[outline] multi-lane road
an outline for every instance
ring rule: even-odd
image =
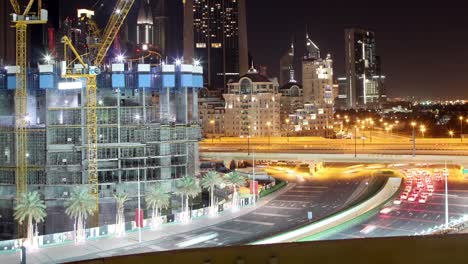
[[[394,204],[393,200],[386,204],[370,215],[356,219],[351,222],[329,231],[302,240],[304,241],[345,239],[375,237],[403,236],[414,235],[441,225],[445,224],[445,198],[444,181],[436,181],[434,194],[428,197],[427,202],[421,203],[417,200],[413,202],[403,199],[401,204]],[[464,182],[459,180],[449,180],[448,189],[448,203],[449,221],[457,219],[468,215],[468,182]]]
[[[214,225],[210,225],[187,232],[174,235],[168,235],[159,239],[145,242],[141,244],[123,247],[86,255],[71,259],[66,259],[62,261],[96,258],[100,256],[122,255],[158,251],[202,247],[212,247],[244,244],[281,233],[324,218],[351,206],[374,194],[385,182],[384,178],[371,179],[369,175],[364,177],[356,177],[351,179],[347,177],[338,177],[326,180],[307,180],[295,183],[291,183],[283,193],[247,214]],[[312,212],[313,220],[308,220],[308,212]]]
[[[377,137],[373,138],[372,143],[368,137],[364,140],[344,139],[328,139],[316,137],[293,137],[289,138],[283,137],[263,137],[250,139],[242,138],[223,138],[212,141],[208,140],[203,141],[200,145],[202,151],[209,152],[245,152],[254,150],[257,152],[289,152],[291,151],[303,153],[307,152],[322,153],[350,154],[355,152],[359,154],[363,153],[374,154],[404,154],[411,155],[413,152],[413,144],[411,138],[399,137],[393,137],[389,138]],[[466,139],[463,143],[460,139],[447,139],[417,138],[415,152],[418,155],[468,155],[468,143]]]

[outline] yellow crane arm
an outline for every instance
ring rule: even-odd
[[[26,16],[29,12],[32,7],[33,4],[35,0],[30,0],[30,1],[27,6],[24,12],[23,11],[23,16]],[[38,15],[40,15],[39,13]]]
[[[67,48],[69,48],[75,56],[76,58],[84,68],[88,68],[88,66],[84,61],[73,45],[70,39],[66,36],[65,36],[63,37],[62,38],[62,43],[64,43],[64,56],[66,61],[67,59],[67,54],[66,56]]]
[[[102,36],[102,43],[99,48],[97,55],[94,62],[94,66],[100,66],[103,62],[108,50],[112,44],[133,5],[136,0],[119,0],[110,18],[103,35]]]
[[[16,14],[20,14],[21,11],[20,8],[19,4],[17,0],[10,0],[10,2],[12,6],[15,13]]]

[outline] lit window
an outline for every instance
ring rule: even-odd
[[[206,43],[196,43],[196,48],[206,48]]]
[[[213,48],[221,48],[222,46],[222,44],[220,43],[212,43],[211,46]]]

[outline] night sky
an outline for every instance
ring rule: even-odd
[[[263,0],[249,0],[247,5],[248,11],[249,45],[256,64],[266,64],[271,75],[277,76],[279,71],[279,58],[287,49],[294,33],[296,38],[298,51],[302,55],[304,48],[305,25],[308,25],[311,39],[321,48],[322,54],[331,53],[335,62],[335,76],[344,76],[344,29],[348,27],[363,27],[376,32],[377,52],[382,57],[382,66],[387,78],[387,90],[391,97],[414,96],[434,98],[439,97],[468,99],[468,19],[467,10],[462,4],[449,1],[390,1],[367,2],[363,1],[343,1],[283,0],[279,1]]]
[[[305,0],[247,0],[249,42],[250,52],[253,56],[256,65],[266,65],[269,69],[269,75],[278,77],[280,57],[288,48],[293,36],[295,37],[298,57],[302,56],[304,49],[305,28],[308,24],[310,37],[321,49],[323,56],[330,52],[335,62],[335,77],[344,76],[344,29],[348,27],[363,27],[376,32],[377,52],[381,57],[383,70],[388,79],[386,85],[388,94],[393,97],[415,96],[427,98],[468,99],[468,19],[467,10],[461,2],[445,1],[391,1],[391,4],[385,4],[380,1],[347,1],[329,0],[325,1]],[[170,16],[172,17],[171,34],[180,35],[178,42],[181,42],[181,32],[176,24],[180,23],[180,30],[182,30],[181,18],[173,18],[182,14],[179,10],[181,0],[169,0],[172,6]],[[69,11],[78,6],[84,7],[98,0],[47,0],[50,10],[67,2],[65,9]],[[100,0],[105,3],[104,13],[109,12],[113,7],[114,0]],[[300,79],[300,68],[296,67],[296,79]],[[132,11],[131,17],[135,17],[137,8]]]

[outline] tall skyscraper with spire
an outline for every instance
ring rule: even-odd
[[[320,50],[318,46],[311,40],[308,33],[306,33],[306,52],[304,56],[304,59],[307,60],[315,60],[320,58]]]
[[[313,104],[317,106],[332,106],[334,101],[333,94],[333,61],[330,55],[327,55],[323,60],[320,56],[320,49],[310,38],[308,34],[306,34],[306,52],[303,58],[302,65],[302,74],[303,92],[304,104]]]
[[[143,45],[147,45],[149,49],[156,51],[163,56],[167,56],[168,50],[168,41],[170,40],[169,29],[169,21],[167,0],[141,0],[136,21],[136,36],[132,37],[127,34],[123,34],[133,40],[137,46],[137,47],[141,49]],[[133,28],[130,21],[126,27]]]
[[[221,0],[217,1],[203,0],[184,0],[184,59],[187,63],[191,63],[193,59],[200,60],[204,68],[204,79],[205,83],[209,88],[220,89],[225,89],[229,80],[238,76],[246,73],[249,67],[248,61],[245,0]]]
[[[137,45],[154,45],[154,35],[153,26],[154,24],[152,10],[150,5],[149,0],[142,0],[138,14],[137,21]]]
[[[292,41],[288,50],[281,58],[280,61],[280,82],[279,80],[280,85],[283,85],[287,83],[291,80],[295,80],[294,73],[294,64],[295,52],[294,41]]]

